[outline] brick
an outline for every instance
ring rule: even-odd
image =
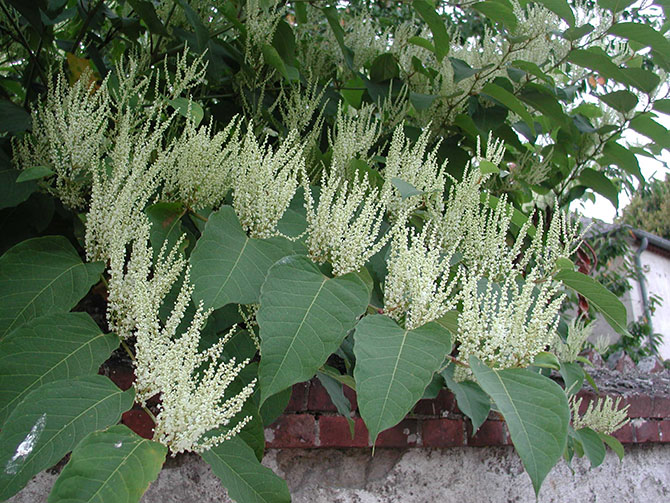
[[[416,447],[420,442],[418,420],[414,419],[405,419],[397,425],[380,433],[375,443],[375,447],[398,448]]]
[[[345,385],[343,387],[344,395],[349,399],[351,406],[351,410],[354,411],[358,410],[356,392],[352,389]]]
[[[629,404],[628,416],[632,418],[645,418],[652,417],[652,398],[647,394],[633,394],[625,397],[620,407],[626,404]]]
[[[129,389],[133,384],[135,380],[134,372],[132,368],[128,367],[118,366],[120,367],[111,367],[109,370],[109,378],[121,389],[125,391]]]
[[[646,443],[659,442],[660,440],[658,422],[651,420],[645,421],[635,422],[634,426],[637,443]]]
[[[318,412],[336,412],[337,410],[328,393],[321,383],[317,380],[313,380],[311,383],[308,394],[307,406],[307,410]]]
[[[423,399],[418,401],[412,412],[417,415],[436,416],[436,401],[431,399]]]
[[[662,396],[658,395],[653,397],[653,401],[652,412],[650,417],[659,418],[670,419],[670,396]]]
[[[507,445],[506,433],[502,421],[494,421],[486,420],[481,426],[475,435],[471,436],[472,430],[472,426],[469,420],[466,424],[466,430],[467,434],[466,441],[468,446],[478,446],[476,447],[492,446]]]
[[[310,386],[310,382],[304,382],[293,385],[291,397],[289,401],[285,410],[295,412],[302,412],[306,410],[306,406],[308,391]]]
[[[635,443],[634,431],[631,423],[628,423],[615,432],[614,431],[613,436],[619,440],[622,443],[626,444]]]
[[[265,430],[266,444],[267,448],[310,448],[315,446],[315,420],[314,416],[307,414],[292,414],[290,415],[282,415],[271,425]]]
[[[464,421],[461,419],[438,418],[440,419],[428,419],[422,421],[422,445],[425,447],[433,447],[437,448],[446,447],[460,446],[464,445]]]
[[[458,409],[455,397],[452,392],[445,389],[442,389],[435,400],[435,414],[440,416],[448,412],[460,413],[460,410]]]
[[[660,441],[664,443],[666,443],[670,442],[670,420],[664,420],[659,422],[659,427]]]
[[[134,409],[123,413],[121,422],[127,426],[133,431],[140,436],[147,439],[152,439],[154,431],[154,422],[144,410],[138,409]]]
[[[345,417],[339,416],[321,416],[318,421],[319,431],[319,436],[317,444],[320,447],[351,448],[350,447],[369,447],[369,434],[362,419],[358,417],[354,418],[354,435],[353,440],[350,433],[349,425]]]

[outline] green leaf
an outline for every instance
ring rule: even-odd
[[[230,303],[249,304],[258,302],[261,288],[268,270],[276,261],[292,252],[290,244],[284,238],[258,239],[248,237],[242,228],[232,207],[224,206],[218,211],[210,215],[207,224],[190,257],[191,268],[191,279],[194,286],[194,298],[196,302],[203,300],[205,308],[218,308]]]
[[[625,78],[628,84],[638,89],[647,94],[651,94],[660,83],[660,77],[654,72],[641,68],[632,67],[630,68],[622,68],[621,71]]]
[[[16,179],[16,183],[21,183],[29,181],[41,179],[55,174],[50,168],[42,166],[38,166],[34,167],[28,168],[20,172],[19,176]]]
[[[400,422],[422,396],[433,376],[451,350],[451,333],[435,322],[428,323],[414,330],[406,330],[397,325],[395,321],[383,315],[372,315],[364,318],[357,324],[354,337],[354,351],[356,358],[354,376],[357,386],[357,398],[360,414],[367,426],[373,446],[380,432]]]
[[[272,424],[285,410],[292,396],[292,388],[289,387],[284,390],[269,397],[263,402],[259,409],[260,414],[262,418],[263,424],[266,427]]]
[[[670,115],[670,99],[660,99],[662,100],[658,100],[654,101],[653,105],[653,109],[662,113]]]
[[[146,25],[151,33],[165,36],[169,35],[164,25],[158,17],[151,1],[145,0],[128,0],[128,2]]]
[[[398,190],[403,200],[413,196],[420,195],[424,194],[424,192],[417,189],[409,183],[401,179],[396,177],[392,177],[391,182],[394,187]]]
[[[295,58],[295,37],[291,27],[285,20],[281,19],[278,23],[273,36],[272,44],[284,62],[288,65],[292,65]]]
[[[460,312],[456,310],[453,310],[448,312],[440,318],[434,321],[449,331],[453,333],[458,332],[458,320]]]
[[[511,222],[519,229],[525,225],[529,218],[525,214],[509,203],[504,203],[509,207],[511,207],[513,212]],[[480,195],[480,202],[495,210],[500,202],[500,199],[492,195],[482,192]],[[536,232],[536,226],[530,225],[527,230],[528,236],[534,237]]]
[[[636,177],[641,183],[646,183],[640,169],[639,163],[636,156],[631,151],[614,141],[607,142],[603,148],[603,152],[604,156],[598,161],[602,166],[604,161],[605,165],[614,164],[628,173]]]
[[[348,398],[344,394],[343,385],[331,376],[317,371],[317,377],[327,392],[332,402],[335,406],[339,414],[345,417],[349,425],[350,432],[352,439],[354,436],[354,429],[355,425],[353,420],[351,417],[351,404]]]
[[[418,93],[411,91],[410,90],[409,97],[410,102],[416,111],[424,111],[430,108],[435,101],[439,97],[436,95],[430,95]]]
[[[630,111],[637,105],[638,101],[637,97],[631,92],[624,90],[618,90],[602,96],[598,96],[599,99],[614,109],[623,113]]]
[[[69,461],[56,481],[48,498],[48,503],[58,503],[66,501],[72,503],[87,503],[95,501],[107,503],[127,503],[138,502],[151,483],[156,479],[165,460],[167,448],[159,443],[140,437],[124,425],[117,425],[102,431],[93,432],[84,438],[73,451]]]
[[[538,494],[543,480],[562,455],[566,445],[570,411],[566,397],[559,385],[548,378],[525,369],[515,369],[495,370],[488,367],[475,357],[471,357],[469,361],[471,369],[483,390],[493,399],[506,421],[514,445],[532,482],[536,495]]]
[[[275,503],[290,502],[291,500],[286,482],[276,475],[269,469],[260,464],[251,448],[244,443],[240,438],[234,437],[202,453],[202,457],[211,467],[214,474],[219,478],[233,500],[243,503]]]
[[[481,388],[477,383],[469,380],[458,382],[454,381],[453,376],[454,367],[451,365],[441,373],[448,387],[455,395],[459,409],[467,416],[469,417],[472,423],[472,436],[476,433],[479,428],[488,417],[491,407],[491,402],[490,398]]]
[[[557,125],[566,124],[567,120],[562,108],[555,96],[549,89],[539,84],[529,83],[520,91],[519,98],[533,107],[544,115],[555,120]]]
[[[460,59],[451,57],[449,58],[454,74],[453,79],[455,84],[478,73],[485,68],[473,68],[466,62]]]
[[[591,168],[584,168],[579,177],[579,182],[607,198],[613,204],[615,208],[618,208],[618,189],[604,174]]]
[[[624,456],[624,450],[623,446],[619,441],[619,440],[612,436],[606,434],[598,433],[601,440],[605,443],[611,448],[613,452],[615,452],[621,461]]]
[[[606,453],[603,443],[598,433],[589,428],[583,428],[574,431],[574,435],[581,443],[584,451],[590,461],[592,469],[598,466],[604,461]]]
[[[499,168],[496,165],[489,161],[485,160],[481,160],[479,165],[479,169],[482,174],[492,174],[490,173],[496,174],[500,172]]]
[[[187,20],[193,29],[196,35],[197,47],[198,52],[201,53],[206,49],[209,38],[209,32],[206,26],[200,18],[199,14],[195,12],[193,8],[184,0],[176,0],[183,9]]]
[[[569,28],[562,33],[562,37],[569,41],[574,41],[578,40],[586,35],[590,33],[594,30],[594,26],[589,23],[587,23],[581,26]]]
[[[204,116],[204,111],[201,105],[189,99],[180,97],[168,101],[169,105],[184,117],[193,121],[196,126],[200,124]]]
[[[299,80],[299,75],[296,69],[291,66],[287,66],[275,48],[268,44],[264,44],[261,48],[264,59],[266,63],[274,68],[287,80]]]
[[[556,267],[559,269],[563,269],[574,270],[574,265],[573,261],[567,258],[563,257],[559,257],[556,261]]]
[[[483,14],[492,21],[501,23],[511,29],[515,29],[517,25],[517,19],[511,8],[504,4],[493,1],[483,1],[485,2],[474,3],[471,7]]]
[[[70,451],[89,433],[114,424],[120,419],[122,413],[132,406],[134,399],[134,390],[122,391],[106,377],[95,375],[48,383],[31,392],[11,413],[0,434],[0,465],[3,469],[0,473],[0,500],[7,499],[20,490],[34,475],[58,462],[64,455]]]
[[[14,207],[27,200],[30,195],[38,188],[36,182],[26,182],[18,184],[16,182],[21,173],[21,171],[8,167],[0,167],[0,210],[6,208]]]
[[[326,18],[338,44],[342,52],[347,67],[355,73],[356,71],[353,65],[353,53],[351,49],[346,46],[344,39],[344,31],[340,23],[340,19],[336,7],[332,6],[323,7],[322,10]]]
[[[548,352],[542,351],[536,355],[532,365],[536,367],[547,368],[558,370],[560,369],[560,363],[557,357],[553,354]]]
[[[12,332],[0,342],[0,425],[25,396],[38,387],[49,382],[87,375],[96,375],[100,366],[119,345],[119,339],[113,334],[102,334],[96,323],[85,313],[61,313],[43,316],[30,321]]]
[[[602,285],[590,277],[578,272],[563,269],[554,276],[555,280],[560,281],[583,296],[600,312],[601,312],[610,325],[619,333],[623,335],[627,333],[627,315],[626,308],[616,296]]]
[[[653,114],[646,114],[642,115],[639,115],[630,121],[630,127],[639,133],[649,138],[660,148],[670,148],[670,134],[666,128],[652,119]]]
[[[585,375],[583,368],[578,363],[572,362],[560,362],[560,372],[565,384],[565,391],[567,395],[574,395],[582,388]]]
[[[659,55],[665,69],[669,69],[666,58],[670,55],[670,42],[664,36],[649,25],[649,24],[637,22],[620,22],[613,25],[610,29],[608,33],[628,40],[637,42],[644,46],[649,47]]]
[[[633,4],[636,0],[598,0],[598,5],[606,9],[610,10],[614,13],[618,12],[628,7]]]
[[[380,83],[395,78],[399,77],[400,72],[398,64],[394,56],[390,53],[383,53],[375,58],[370,69],[370,80]]]
[[[487,83],[482,90],[482,92],[490,96],[521,117],[532,130],[534,127],[532,117],[525,107],[518,98],[503,88],[493,83]]]
[[[421,47],[430,51],[431,52],[435,52],[435,49],[433,43],[426,39],[422,37],[416,36],[408,38],[408,42],[414,45]]]
[[[0,338],[27,321],[42,315],[69,311],[89,290],[93,284],[97,283],[105,266],[101,263],[84,264],[75,250],[64,236],[49,236],[24,241],[8,250],[0,259]]]
[[[31,116],[21,107],[8,100],[0,100],[0,133],[8,133],[13,134],[24,131],[29,130],[32,124]]]
[[[570,6],[566,0],[535,0],[549,10],[553,12],[568,23],[572,27],[575,23],[575,19],[574,14]]]
[[[355,272],[328,279],[308,257],[294,255],[281,260],[271,267],[261,290],[260,302],[261,306],[257,314],[260,331],[262,357],[259,370],[259,381],[261,389],[261,403],[270,396],[294,384],[311,378],[339,346],[349,330],[355,325],[357,317],[365,312],[370,298],[370,292],[362,279]]]
[[[435,54],[439,62],[448,54],[450,43],[450,38],[447,32],[444,20],[439,15],[431,4],[424,0],[414,0],[413,4],[413,8],[426,23],[429,27],[433,36],[433,43]]]

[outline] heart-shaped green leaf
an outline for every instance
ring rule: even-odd
[[[311,378],[339,346],[349,330],[353,327],[357,318],[366,310],[371,293],[358,274],[352,273],[333,278],[326,277],[308,257],[294,255],[281,260],[271,267],[262,288],[260,300],[261,306],[256,317],[260,327],[261,349],[261,360],[259,374],[262,402],[268,397],[294,384]]]
[[[373,445],[380,432],[399,423],[423,395],[433,376],[451,350],[451,339],[450,332],[436,322],[431,322],[413,330],[402,329],[394,320],[383,315],[371,315],[362,319],[356,326],[354,350],[356,361],[354,372],[358,402],[360,413],[369,431]]]

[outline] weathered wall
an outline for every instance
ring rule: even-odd
[[[510,447],[492,447],[484,448],[463,447],[444,449],[378,449],[373,458],[368,449],[271,449],[263,462],[287,479],[295,503],[468,503],[535,502],[529,478],[523,471],[519,458]],[[548,476],[540,494],[539,502],[629,502],[642,501],[649,503],[670,501],[670,445],[632,445],[626,447],[626,456],[622,462],[610,451],[601,467],[591,470],[583,459],[573,462],[574,474],[563,461]],[[169,462],[142,499],[143,503],[203,503],[228,502],[223,489],[206,464],[194,456],[183,456]],[[39,503],[45,501],[56,475],[42,473],[9,502],[14,503]]]

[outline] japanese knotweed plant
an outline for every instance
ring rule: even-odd
[[[626,422],[626,410],[608,398],[585,406],[575,396],[586,377],[579,353],[591,329],[563,311],[568,290],[582,294],[620,333],[626,333],[626,312],[619,300],[571,262],[585,234],[562,196],[594,189],[615,200],[617,189],[602,172],[638,173],[618,140],[626,124],[663,142],[649,111],[661,93],[634,48],[647,40],[609,8],[551,2],[512,3],[479,12],[492,20],[472,31],[423,0],[414,0],[409,18],[392,27],[360,10],[344,23],[344,10],[305,2],[180,2],[106,2],[81,28],[109,21],[111,33],[140,31],[131,50],[103,36],[73,36],[73,47],[107,40],[115,51],[91,54],[103,75],[76,70],[77,57],[68,59],[67,72],[44,76],[44,95],[33,103],[29,130],[12,138],[11,198],[22,204],[37,188],[59,199],[53,232],[67,226],[64,236],[42,236],[15,244],[0,259],[0,499],[10,498],[35,475],[73,451],[49,501],[87,501],[102,493],[105,502],[138,501],[169,453],[200,453],[237,501],[289,501],[286,483],[260,464],[264,449],[263,428],[281,413],[295,384],[320,376],[341,413],[351,418],[341,386],[355,387],[360,412],[374,446],[379,433],[399,423],[421,398],[446,385],[477,430],[493,408],[501,414],[536,491],[557,461],[585,452],[595,466],[604,455],[604,444],[621,449],[612,433]],[[134,371],[133,389],[120,390],[97,371],[117,347]],[[145,439],[116,423],[133,406],[153,421]],[[40,33],[62,27],[49,9],[29,18],[27,9],[3,12],[3,23],[54,21]],[[96,285],[82,307],[97,295],[106,312],[97,325],[87,314],[69,311]],[[42,50],[29,47],[11,60],[39,73]],[[602,111],[573,97],[591,85],[608,108]],[[665,44],[652,36],[652,56],[667,70]],[[589,83],[593,72],[617,83]],[[26,105],[39,85],[23,91]]]

